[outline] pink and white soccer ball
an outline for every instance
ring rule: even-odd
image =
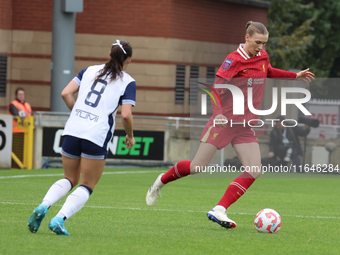
[[[276,233],[280,230],[281,226],[281,218],[280,216],[275,210],[266,208],[268,209],[264,209],[257,213],[255,217],[254,223],[255,227],[259,232],[264,233],[272,233],[270,234]]]

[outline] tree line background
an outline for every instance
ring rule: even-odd
[[[272,66],[285,70],[294,69],[302,70],[308,67],[316,76],[316,78],[340,78],[340,0],[305,1],[303,0],[267,0],[273,3],[268,13],[268,22],[269,40],[266,49],[269,55]],[[322,81],[312,83],[310,87],[312,98],[340,99],[340,84],[336,84],[338,79],[322,79]]]

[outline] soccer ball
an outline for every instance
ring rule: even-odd
[[[257,213],[255,217],[254,223],[255,227],[259,232],[264,233],[276,233],[280,230],[281,226],[281,218],[280,216],[275,210],[271,209],[264,209]]]

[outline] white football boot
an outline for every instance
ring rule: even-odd
[[[222,211],[211,209],[207,214],[208,219],[219,224],[220,226],[225,228],[227,229],[231,228],[231,229],[236,227],[237,225],[234,221],[228,218],[226,213]]]
[[[148,191],[146,197],[146,204],[150,206],[153,206],[157,201],[159,197],[163,197],[161,195],[161,189],[164,185],[161,181],[161,176],[164,174],[160,174],[155,181]]]

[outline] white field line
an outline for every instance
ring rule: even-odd
[[[99,206],[84,206],[84,208],[104,209],[119,210],[126,210],[147,211],[155,211],[176,212],[197,213],[207,213],[207,211],[184,210],[180,210],[155,208],[143,208],[123,207],[119,207]],[[318,219],[333,219],[340,220],[340,217],[324,216],[318,216],[298,215],[280,215],[283,217],[307,218]],[[0,200],[0,204],[17,205],[27,205],[35,207],[39,205],[37,204],[29,203],[9,202],[1,202]],[[255,213],[254,213],[232,212],[228,212],[228,214],[245,215],[255,216],[257,214]],[[55,204],[54,206],[62,207],[62,205]]]
[[[6,179],[21,178],[38,177],[43,177],[60,176],[64,176],[64,174],[60,173],[62,174],[39,174],[33,175],[35,174],[29,175],[22,175],[4,176],[0,176],[0,179]],[[103,172],[103,175],[112,174],[136,174],[153,173],[162,172],[160,171],[122,171],[118,172]]]
[[[200,213],[207,213],[207,211],[182,210],[165,209],[147,208],[136,208],[120,207],[116,207],[94,206],[83,206],[86,208],[106,209],[121,210],[131,210],[152,211],[156,211],[177,212]],[[18,178],[41,177],[59,176],[63,176],[63,174],[42,174],[38,175],[26,175],[4,176],[0,176],[0,179]],[[339,219],[340,221],[340,217],[324,216],[318,216],[298,215],[283,215],[281,216],[288,217],[306,218],[327,219]],[[104,172],[103,175],[106,174],[131,174],[161,172],[159,171],[122,171],[120,172]],[[0,204],[21,205],[28,205],[37,206],[37,204],[24,203],[6,202],[1,202],[0,200]],[[256,213],[244,213],[240,212],[238,213],[228,212],[228,214],[249,215],[256,215]],[[54,205],[60,207],[63,205]]]

